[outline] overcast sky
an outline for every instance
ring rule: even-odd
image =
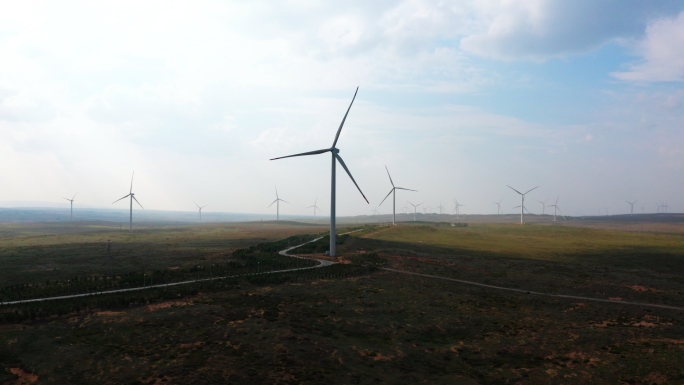
[[[607,208],[611,214],[630,212],[626,200],[639,200],[634,211],[654,212],[657,204],[667,200],[673,211],[684,212],[684,3],[680,1],[577,0],[345,1],[174,1],[0,1],[0,202],[7,207],[21,201],[69,203],[60,198],[78,193],[75,205],[126,208],[126,202],[110,203],[128,193],[131,174],[135,169],[134,193],[147,209],[194,210],[194,201],[212,211],[274,214],[275,185],[288,204],[280,205],[283,214],[306,214],[316,198],[325,213],[330,209],[330,156],[322,155],[273,161],[268,158],[329,147],[357,85],[360,90],[338,143],[339,151],[371,205],[367,204],[338,166],[338,215],[365,214],[376,207],[391,188],[384,166],[388,167],[396,185],[420,191],[398,193],[398,210],[409,200],[452,210],[454,198],[465,204],[464,213],[496,213],[494,202],[503,199],[502,208],[511,213],[520,198],[505,185],[524,190],[540,185],[525,201],[530,212],[541,212],[540,200],[556,200],[567,215],[595,215]],[[391,200],[379,208],[382,213],[391,213]]]

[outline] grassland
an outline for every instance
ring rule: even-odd
[[[676,311],[506,293],[446,281],[379,270],[354,268],[371,262],[391,268],[531,290],[684,306],[684,236],[678,233],[658,234],[557,226],[475,225],[464,227],[423,224],[414,226],[373,227],[347,237],[338,247],[349,274],[311,274],[271,280],[237,279],[221,287],[200,287],[176,297],[151,297],[132,304],[103,308],[89,306],[63,314],[0,325],[0,365],[9,384],[23,379],[40,383],[143,383],[147,384],[260,383],[489,383],[493,384],[586,383],[681,383],[684,379],[684,314]],[[193,262],[220,253],[231,259],[233,250],[321,228],[270,227],[261,229],[247,226],[231,230],[205,229],[155,230],[131,240],[131,245],[147,245],[137,259],[149,258],[160,266]],[[64,249],[81,250],[79,245],[98,244],[113,234],[95,232],[86,234],[9,236],[0,247],[0,273],[14,266],[3,258],[16,257],[16,250],[37,247],[65,265],[72,263]],[[51,271],[26,271],[11,276],[18,282],[38,282]],[[303,250],[314,254],[326,248],[324,240]],[[90,251],[82,251],[78,266],[88,266]],[[156,250],[170,243],[176,255]],[[91,271],[78,267],[70,273]]]

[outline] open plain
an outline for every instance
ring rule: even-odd
[[[684,310],[684,259],[684,236],[675,217],[662,216],[668,220],[602,224],[591,220],[568,221],[562,225],[430,222],[364,225],[363,230],[338,238],[338,264],[324,268],[276,273],[270,271],[312,266],[316,263],[279,256],[278,251],[324,235],[325,227],[293,223],[250,223],[175,227],[153,226],[130,234],[95,224],[71,227],[61,224],[3,225],[0,229],[0,297],[5,301],[197,279],[196,283],[141,291],[0,307],[0,382],[8,384],[33,383],[187,384],[198,383],[488,383],[492,384],[587,383],[681,383],[684,379]],[[327,237],[291,252],[308,256],[320,256],[327,248]],[[552,297],[533,293],[557,294],[613,301],[609,302]],[[443,278],[523,290],[514,292],[447,280]],[[626,302],[669,306],[674,309],[634,305]],[[200,279],[225,275],[233,277],[206,282]]]

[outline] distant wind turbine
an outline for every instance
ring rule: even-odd
[[[200,207],[200,206],[195,203],[199,210],[199,221],[201,224],[202,220],[202,209],[206,207],[207,207],[207,205],[203,206]]]
[[[561,212],[561,216],[563,216],[563,219],[567,219],[562,215],[562,212],[558,206],[558,201],[559,197],[556,198],[555,204],[547,206],[548,207],[554,207],[554,217],[553,221],[556,221],[556,211]]]
[[[500,202],[501,203],[503,199],[498,202],[492,202],[497,205],[497,215],[499,215],[501,210],[500,206]]]
[[[542,215],[545,215],[545,211],[546,203],[548,200],[548,199],[544,201],[537,201],[542,204],[543,212],[542,210]]]
[[[518,207],[521,207],[521,224],[524,224],[524,203],[525,195],[537,188],[540,186],[534,187],[536,188],[531,189],[524,193],[522,193],[508,185],[507,184],[508,187],[517,193],[521,195],[521,205]]]
[[[414,208],[414,221],[416,221],[416,215],[417,207],[423,204],[424,203],[420,203],[415,205],[413,204],[409,201],[408,203],[412,205]]]
[[[331,152],[331,194],[330,237],[329,256],[336,256],[336,199],[335,195],[336,191],[336,164],[338,161],[347,173],[367,203],[369,203],[365,196],[356,182],[339,154],[339,150],[335,147],[348,114],[358,91],[358,87],[339,127],[332,146],[329,148],[297,154],[270,159],[273,160],[301,156],[315,155],[327,152]]]
[[[279,202],[281,201],[286,203],[290,203],[286,201],[279,198],[277,190],[277,187],[275,188],[276,196],[277,197],[267,208],[271,207],[275,202],[277,206],[277,219],[275,220],[279,221]]]
[[[319,210],[320,212],[320,208],[318,208],[317,203],[317,197],[314,204],[314,205],[307,207],[308,208],[313,208],[314,210],[314,217],[316,217],[316,210]]]
[[[455,211],[457,215],[457,219],[459,219],[460,211],[460,207],[465,207],[465,205],[463,205],[459,204],[457,200],[455,198],[454,201],[455,206],[453,211]]]
[[[442,211],[444,207],[442,206],[441,201],[440,202],[439,206],[437,206],[435,207],[439,209],[439,214],[442,214]]]
[[[73,220],[73,203],[75,196],[79,193],[77,192],[71,199],[62,197],[64,198],[63,199],[70,201],[70,220]]]
[[[389,196],[391,193],[393,196],[393,225],[396,225],[396,191],[397,189],[418,192],[415,190],[409,189],[401,187],[396,187],[393,183],[391,176],[387,168],[387,166],[385,166],[389,178],[392,185],[392,188],[385,198],[384,198],[380,204],[381,205]]]
[[[631,209],[630,216],[634,215],[633,214],[633,212],[634,204],[639,201],[637,200],[633,202],[625,201],[630,205]]]
[[[131,181],[131,185],[130,189],[129,194],[117,200],[112,203],[113,204],[119,201],[128,197],[130,197],[130,216],[129,227],[129,231],[132,231],[132,202],[135,200],[138,205],[142,208],[144,209],[144,207],[139,203],[135,197],[135,195],[132,191],[132,186],[133,182],[134,172],[133,172]]]

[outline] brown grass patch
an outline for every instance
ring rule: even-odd
[[[9,368],[10,372],[18,377],[18,379],[14,381],[14,384],[29,384],[34,383],[38,380],[39,376],[25,371],[20,368]]]

